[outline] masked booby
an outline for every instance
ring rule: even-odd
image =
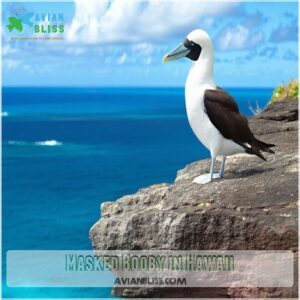
[[[262,142],[255,137],[249,128],[247,118],[240,113],[237,105],[232,96],[222,89],[217,86],[213,77],[213,69],[214,57],[212,41],[207,33],[201,29],[197,29],[188,34],[181,45],[171,52],[165,55],[163,59],[164,62],[175,60],[186,57],[193,61],[185,85],[185,98],[187,114],[190,126],[197,137],[205,147],[209,149],[211,156],[211,165],[209,173],[197,177],[192,181],[199,184],[204,184],[209,182],[216,178],[222,178],[224,175],[226,156],[241,153],[246,153],[255,155],[264,160],[266,160],[260,151],[274,153],[270,148],[275,146],[275,145]],[[214,173],[215,160],[217,156],[222,156],[221,168],[218,173]]]

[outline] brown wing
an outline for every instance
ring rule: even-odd
[[[232,97],[222,89],[218,88],[217,90],[206,90],[204,94],[204,103],[207,114],[210,120],[213,124],[220,132],[225,138],[232,140],[246,148],[244,144],[252,140],[253,139],[253,135],[248,125],[248,120],[241,114],[239,112],[238,106]]]

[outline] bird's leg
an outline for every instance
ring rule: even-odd
[[[195,178],[194,178],[193,182],[199,184],[205,184],[212,181],[212,179],[220,178],[220,174],[218,173],[213,173],[214,169],[215,162],[216,158],[213,154],[211,157],[211,160],[210,173],[201,175]]]
[[[214,167],[216,158],[213,156],[211,156],[211,160],[210,173],[210,181],[213,179],[214,173],[213,174],[214,170]]]
[[[224,177],[224,173],[226,158],[225,154],[222,158],[221,166],[220,169],[219,174],[220,178],[223,178]]]

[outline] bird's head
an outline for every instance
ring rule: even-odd
[[[206,49],[211,47],[211,40],[209,36],[205,31],[200,29],[196,29],[187,35],[187,36],[184,40],[181,45],[180,45],[171,52],[166,54],[163,58],[163,62],[180,59],[180,58],[185,57],[186,57],[194,61],[197,61],[201,55],[202,52]]]

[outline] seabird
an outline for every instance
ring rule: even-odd
[[[164,62],[186,57],[193,61],[185,85],[185,98],[187,114],[190,125],[195,134],[205,147],[209,149],[211,156],[211,162],[210,173],[196,177],[193,182],[200,184],[204,184],[209,182],[216,178],[222,178],[224,175],[226,156],[238,153],[246,153],[256,155],[261,159],[266,160],[260,151],[274,153],[270,148],[275,146],[275,145],[262,142],[255,137],[249,128],[247,118],[240,113],[237,105],[232,96],[216,85],[213,76],[213,66],[214,58],[212,41],[207,33],[201,29],[197,29],[188,34],[181,45],[171,52],[165,55],[163,59]],[[217,156],[222,156],[221,168],[218,173],[214,173],[215,160]]]

